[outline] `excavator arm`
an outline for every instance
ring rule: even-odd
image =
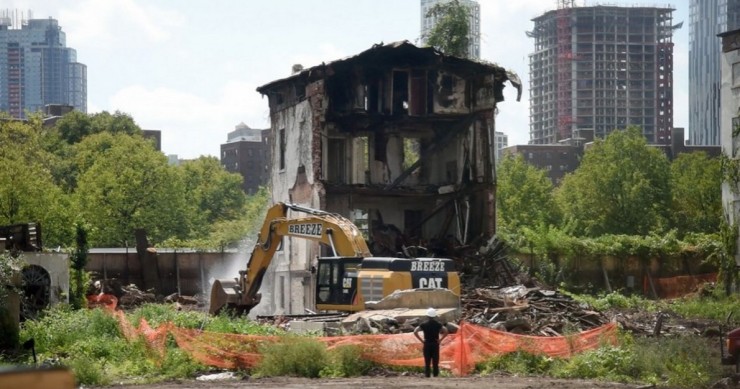
[[[241,313],[248,313],[260,300],[259,289],[266,271],[284,236],[295,237],[317,241],[331,248],[334,257],[367,257],[371,255],[363,235],[352,222],[341,215],[287,203],[277,203],[267,211],[265,219],[245,270],[240,271],[237,279],[213,281],[209,313],[214,314],[227,306]],[[290,210],[304,214],[307,216],[295,217],[287,217]]]

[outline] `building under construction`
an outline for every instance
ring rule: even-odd
[[[631,125],[640,126],[649,143],[669,144],[673,120],[672,102],[673,30],[681,26],[672,24],[673,7],[631,7],[601,6],[575,7],[573,1],[558,0],[558,8],[533,19],[534,29],[526,33],[535,41],[535,50],[530,56],[530,144],[550,144],[578,136],[578,129],[593,129],[595,137],[602,138],[614,129],[621,129]]]

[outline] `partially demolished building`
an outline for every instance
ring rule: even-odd
[[[289,202],[342,214],[350,219],[365,233],[374,256],[392,255],[406,247],[423,245],[442,257],[450,245],[474,245],[485,241],[495,233],[494,119],[497,103],[503,100],[504,82],[509,81],[521,91],[520,83],[515,75],[496,65],[444,55],[432,48],[420,48],[405,41],[389,44],[379,44],[355,56],[305,69],[295,65],[292,76],[260,86],[257,91],[268,97],[271,117],[272,163],[271,182],[273,202]],[[261,312],[295,314],[314,307],[312,259],[323,253],[318,245],[307,240],[285,239],[263,283]]]

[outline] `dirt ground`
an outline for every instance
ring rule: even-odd
[[[607,382],[578,380],[562,380],[547,378],[502,376],[450,377],[426,378],[422,376],[378,376],[374,377],[340,378],[334,379],[315,379],[288,377],[213,381],[182,381],[136,386],[115,386],[136,389],[190,389],[213,388],[286,388],[290,389],[359,388],[365,389],[382,388],[448,388],[471,389],[491,388],[504,389],[537,389],[541,388],[556,389],[585,389],[589,388],[612,389],[638,388],[642,386]]]

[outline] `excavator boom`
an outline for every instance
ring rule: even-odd
[[[220,279],[215,281],[212,287],[209,311],[213,314],[228,306],[240,313],[246,313],[260,302],[259,290],[265,273],[284,236],[298,237],[320,242],[331,248],[334,257],[367,257],[371,255],[363,236],[357,227],[349,220],[337,214],[286,203],[277,203],[268,210],[256,243],[249,259],[246,270],[240,272],[239,277],[234,279]],[[307,214],[302,217],[289,218],[287,214],[290,210]]]

